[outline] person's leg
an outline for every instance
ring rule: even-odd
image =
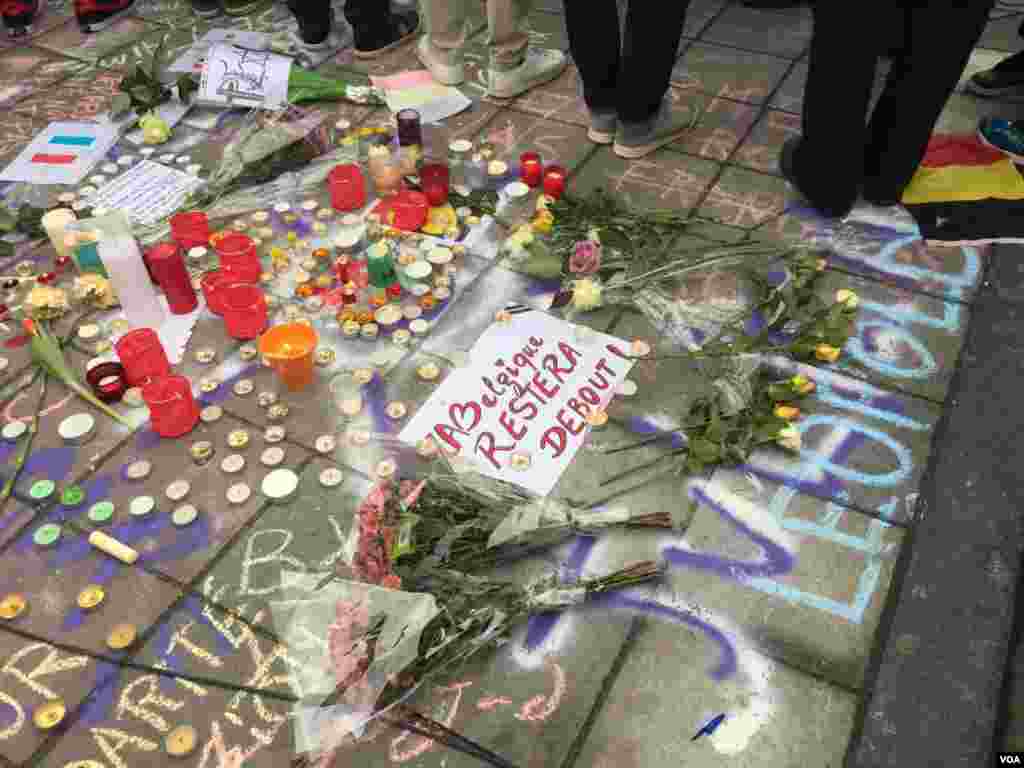
[[[583,99],[590,112],[603,114],[616,113],[621,44],[618,12],[615,0],[563,0],[570,51],[582,81]]]
[[[672,71],[677,61],[689,0],[678,0],[674,2],[653,4],[630,2],[627,8],[622,59],[619,73],[616,106],[620,127],[613,150],[621,157],[630,158],[642,157],[675,140],[693,126],[697,114],[694,108],[672,109],[669,91]]]
[[[812,205],[827,216],[842,216],[849,212],[856,200],[862,177],[866,128],[865,124],[877,63],[878,49],[863,42],[872,39],[874,25],[884,7],[886,0],[875,2],[818,2],[813,5],[814,27],[804,96],[801,139],[785,144],[779,161],[783,174]]]
[[[487,0],[488,34],[487,42],[491,50],[488,94],[498,98],[514,98],[533,88],[544,84],[558,77],[566,68],[568,59],[562,51],[551,49],[530,50],[526,24],[527,17],[533,5],[532,0]]]
[[[968,4],[956,0],[934,0],[926,5],[912,5],[908,11],[908,47],[901,59],[895,61],[870,121],[865,159],[864,196],[871,201],[895,201],[910,181],[924,155],[934,127],[950,95],[954,92],[974,47],[984,30],[994,0],[976,0]]]
[[[466,3],[470,0],[421,0],[421,6],[425,15],[426,33],[419,41],[416,50],[418,58],[436,80],[447,85],[460,85],[464,79],[463,51],[467,37],[467,12]]]
[[[379,56],[411,40],[419,29],[420,21],[419,11],[403,11],[399,13],[392,13],[389,0],[349,0],[345,4],[345,17],[351,26],[354,39],[355,57],[364,59]]]
[[[332,24],[332,13],[330,0],[288,0],[289,9],[295,17],[298,24],[300,37],[306,45],[318,45],[326,41],[330,33]]]

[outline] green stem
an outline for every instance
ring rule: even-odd
[[[29,430],[28,435],[16,460],[14,471],[12,475],[6,482],[0,492],[0,503],[5,502],[10,496],[13,491],[14,487],[22,472],[28,457],[31,451],[35,436],[38,432],[40,416],[45,401],[48,377],[43,371],[38,403]]]

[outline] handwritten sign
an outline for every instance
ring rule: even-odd
[[[256,51],[218,42],[209,48],[196,100],[203,104],[213,106],[228,106],[248,108],[279,109],[286,105],[289,78],[292,59],[266,51]]]
[[[453,372],[398,436],[403,442],[414,443],[430,435],[442,450],[470,461],[481,474],[511,482],[543,497],[550,493],[586,438],[588,413],[606,406],[633,366],[624,342],[614,337],[589,330],[582,336],[568,323],[541,312],[529,311],[513,315],[510,322],[493,324],[472,347],[469,366]]]

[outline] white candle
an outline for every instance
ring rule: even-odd
[[[65,208],[58,208],[46,213],[41,219],[41,223],[58,255],[64,257],[69,253],[65,240],[66,228],[78,220],[73,211]]]
[[[94,218],[93,224],[100,233],[98,247],[99,254],[124,311],[126,318],[133,328],[146,327],[157,329],[162,325],[166,317],[166,313],[146,269],[139,246],[131,232],[130,223],[123,213],[115,211],[102,218]]]

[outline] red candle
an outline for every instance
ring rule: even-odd
[[[172,239],[187,251],[194,247],[207,246],[210,236],[208,217],[203,211],[176,213],[170,220],[171,233]]]
[[[401,298],[402,294],[402,288],[398,282],[392,284],[386,288],[386,293],[389,299],[396,300]]]
[[[191,280],[179,247],[173,243],[166,242],[157,244],[148,254],[150,267],[157,282],[163,290],[173,315],[187,314],[197,309],[198,301]]]
[[[329,172],[327,180],[331,198],[331,204],[334,209],[340,211],[352,211],[362,209],[366,204],[366,183],[359,165],[353,164],[344,164],[337,166]]]
[[[535,152],[524,152],[520,158],[520,173],[522,181],[530,187],[535,188],[541,185],[543,173],[543,167],[540,155]]]
[[[191,431],[199,421],[199,408],[192,394],[190,380],[181,376],[166,376],[151,381],[142,387],[141,395],[150,411],[151,424],[152,430],[162,437],[169,438],[179,437]]]
[[[115,343],[115,350],[124,368],[126,380],[130,386],[136,386],[150,380],[168,376],[171,371],[171,366],[156,331],[149,328],[140,328],[128,332]]]
[[[227,285],[232,284],[236,282],[230,274],[218,270],[205,273],[202,277],[200,281],[201,288],[208,308],[215,314],[219,315],[223,315],[222,298],[221,289]]]
[[[346,256],[340,256],[335,261],[334,266],[337,277],[343,284],[349,281],[348,275],[350,259]]]
[[[219,257],[221,270],[230,274],[237,282],[258,283],[262,272],[262,267],[256,251],[256,245],[251,238],[243,234],[235,232],[229,232],[221,237],[214,239],[213,246]]]
[[[559,166],[550,166],[544,171],[543,178],[543,189],[544,193],[557,200],[564,193],[566,185],[566,173],[565,169]]]
[[[105,403],[117,402],[122,398],[127,388],[125,369],[120,363],[111,361],[98,364],[90,369],[86,375],[86,380],[98,398]]]
[[[228,334],[234,339],[249,340],[257,338],[266,330],[268,323],[268,312],[264,292],[255,285],[244,283],[237,283],[223,288],[223,317]]]
[[[355,286],[350,283],[343,288],[342,299],[343,304],[348,305],[355,304],[357,300],[357,292]]]
[[[420,179],[423,191],[430,206],[438,207],[447,203],[449,191],[449,170],[447,166],[439,163],[431,163],[423,166],[420,170]]]

